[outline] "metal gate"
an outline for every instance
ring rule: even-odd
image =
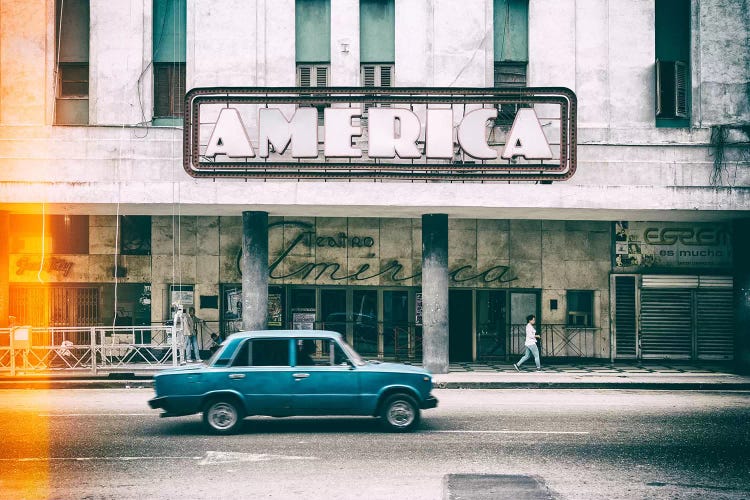
[[[732,289],[720,289],[716,290],[704,289],[697,289],[696,294],[696,302],[697,358],[702,359],[733,359],[734,349],[734,324],[733,293]]]
[[[721,360],[732,360],[734,353],[734,320],[733,281],[730,276],[653,276],[643,275],[640,296],[640,335],[641,357],[650,358]]]
[[[637,330],[636,315],[636,276],[617,276],[614,278],[615,298],[614,302],[615,308],[615,337],[616,355],[618,358],[629,357],[636,357],[637,353],[637,343],[636,334]]]
[[[641,352],[643,358],[690,359],[693,350],[692,291],[683,289],[658,289],[642,288],[641,293]]]

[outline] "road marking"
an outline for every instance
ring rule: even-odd
[[[248,462],[258,462],[278,460],[318,460],[318,457],[308,456],[281,455],[263,454],[256,454],[236,452],[229,452],[209,451],[203,456],[119,456],[107,457],[103,456],[83,457],[36,457],[14,458],[0,458],[0,462],[37,462],[60,461],[82,462],[93,461],[123,461],[156,460],[200,460],[199,465],[218,465],[231,463]]]
[[[476,433],[480,434],[484,433],[491,434],[546,434],[579,435],[586,435],[591,433],[587,431],[542,431],[520,430],[433,430],[424,432],[429,433]]]
[[[213,465],[233,463],[244,462],[256,462],[276,460],[317,460],[317,457],[291,456],[283,455],[257,454],[237,452],[228,452],[208,451],[205,457],[201,460],[200,465]]]
[[[38,457],[16,458],[0,458],[0,461],[5,462],[33,462],[56,461],[125,461],[148,460],[161,460],[168,459],[191,460],[198,460],[204,457],[188,456],[135,456],[129,457]]]
[[[39,414],[38,416],[43,417],[71,417],[94,416],[147,416],[151,415],[155,416],[159,414],[153,413],[64,413],[66,414],[58,413],[47,413],[43,414]]]

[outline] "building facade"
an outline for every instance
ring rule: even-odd
[[[260,0],[252,3],[205,0],[0,0],[0,329],[12,323],[40,326],[145,325],[170,321],[173,303],[189,304],[223,336],[242,327],[252,290],[260,294],[268,328],[325,328],[341,331],[363,355],[418,360],[438,348],[437,372],[448,362],[503,360],[522,351],[525,316],[536,314],[546,356],[607,358],[732,359],[750,365],[750,274],[744,261],[750,250],[745,234],[750,230],[750,22],[747,0],[465,0]],[[561,182],[361,179],[259,179],[193,178],[183,169],[185,92],[195,88],[330,87],[502,88],[564,86],[577,94],[577,168],[573,177]],[[244,271],[243,240],[255,229],[242,214],[268,214],[260,235],[267,240],[267,265],[262,278]],[[445,217],[442,274],[435,282],[430,267],[432,216]],[[522,106],[503,103],[486,133],[508,129]],[[544,128],[543,106],[535,106]]]

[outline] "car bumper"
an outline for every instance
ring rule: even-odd
[[[167,402],[167,398],[165,397],[157,397],[148,401],[148,405],[153,409],[166,409]]]
[[[153,409],[162,409],[165,411],[159,415],[162,417],[166,417],[181,416],[193,414],[199,411],[199,409],[195,408],[193,404],[185,404],[185,401],[177,401],[173,398],[164,396],[154,398],[148,401],[149,406]]]
[[[434,408],[438,406],[438,400],[435,396],[430,396],[424,400],[421,406],[422,409],[427,409]]]

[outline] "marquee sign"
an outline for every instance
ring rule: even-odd
[[[184,168],[193,177],[226,177],[272,179],[387,179],[453,181],[562,181],[572,177],[576,167],[576,96],[567,88],[334,88],[230,88],[192,89],[186,96],[184,138]]]

